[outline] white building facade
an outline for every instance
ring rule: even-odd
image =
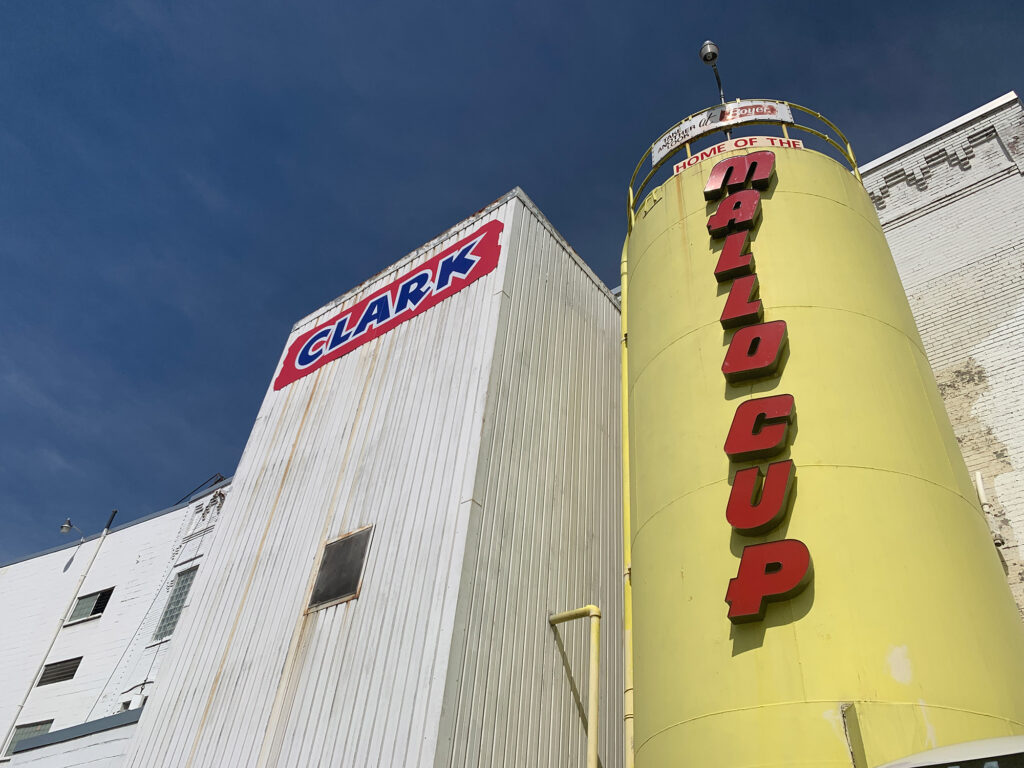
[[[560,765],[581,763],[587,747],[590,628],[586,621],[551,627],[550,614],[593,604],[601,610],[599,755],[606,766],[622,763],[622,606],[619,330],[618,302],[518,188],[295,326],[233,479],[188,503],[109,533],[80,588],[75,589],[99,542],[94,540],[11,564],[0,571],[5,615],[25,617],[2,645],[0,714],[17,740],[7,758],[12,766],[133,765]],[[60,678],[39,687],[38,656],[55,629],[58,635],[40,675]],[[220,514],[235,521],[213,531]]]
[[[592,603],[602,609],[600,750],[605,766],[621,763],[622,633],[619,318],[615,299],[518,188],[295,326],[237,469],[224,513],[240,524],[219,528],[195,597],[125,761],[125,766],[454,766],[579,764],[587,742],[577,693],[588,688],[588,627],[583,623],[551,629],[548,615]],[[358,535],[365,538],[346,557],[344,547]],[[334,591],[350,567],[351,586]]]
[[[124,743],[111,749],[86,742],[124,742],[148,696],[174,638],[177,622],[189,603],[191,585],[199,571],[231,483],[224,481],[175,507],[112,529],[103,540],[98,536],[0,567],[0,611],[6,618],[0,652],[0,726],[5,734],[4,759],[20,764],[67,766],[85,764],[99,755],[123,754]],[[47,744],[26,752],[13,751],[32,742]],[[82,733],[81,724],[103,721],[89,733]]]
[[[1024,422],[1024,221],[1024,111],[1016,94],[1011,92],[862,167],[863,181],[877,209],[962,452],[976,483],[1018,607],[1024,616]]]

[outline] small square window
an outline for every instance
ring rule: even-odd
[[[20,725],[15,728],[13,735],[3,756],[6,757],[12,755],[14,750],[19,742],[25,739],[30,738],[48,733],[54,721],[52,720]]]
[[[42,672],[37,683],[36,687],[52,684],[72,679],[75,675],[83,657],[75,658],[47,664],[43,668]]]
[[[326,545],[312,593],[308,609],[312,610],[335,604],[358,597],[363,569],[369,545],[372,525],[332,541]]]
[[[171,593],[152,640],[161,640],[172,635],[179,620],[198,568],[197,566],[177,574]]]
[[[104,590],[80,597],[66,622],[69,623],[102,614],[106,608],[113,592],[113,588]]]

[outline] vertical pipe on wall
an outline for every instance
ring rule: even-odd
[[[627,295],[627,264],[628,238],[623,245],[620,267],[621,364],[621,417],[623,512],[624,599],[623,608],[624,692],[623,726],[625,761],[626,768],[633,768],[633,672],[632,649],[632,615],[630,513],[630,483],[628,409]]]
[[[600,643],[600,613],[599,609],[594,608],[590,615],[590,633],[591,637],[589,674],[587,743],[587,768],[598,768],[598,742],[600,671],[599,655]]]
[[[601,609],[594,605],[587,605],[577,609],[556,614],[549,616],[549,624],[553,627],[559,624],[581,618],[590,618],[590,648],[586,731],[587,735],[587,768],[598,768],[599,764],[598,758],[600,667],[599,653],[600,645],[600,623]]]

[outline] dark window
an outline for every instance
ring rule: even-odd
[[[177,574],[171,593],[155,632],[153,640],[161,640],[172,635],[179,620],[198,568],[197,566]]]
[[[372,527],[367,527],[344,536],[331,542],[326,545],[309,604],[310,609],[322,607],[358,597],[362,573],[370,539]]]
[[[68,623],[77,621],[86,618],[102,614],[107,606],[113,591],[113,587],[105,590],[80,597],[67,621]]]
[[[18,742],[28,738],[42,735],[48,733],[54,721],[52,720],[20,725],[15,728],[13,735],[4,754],[5,757],[12,754]]]
[[[75,675],[83,657],[78,657],[71,659],[45,665],[38,681],[37,687],[72,679]]]

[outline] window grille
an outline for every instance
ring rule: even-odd
[[[165,639],[173,633],[181,615],[186,600],[198,569],[197,566],[179,573],[176,578],[169,598],[159,622],[153,638],[154,641]]]
[[[328,606],[358,597],[361,583],[361,578],[372,531],[372,526],[353,532],[331,542],[326,545],[309,604],[309,610]]]
[[[83,657],[75,658],[47,664],[44,667],[36,687],[52,684],[72,679],[75,675]]]
[[[19,742],[25,739],[45,734],[49,732],[54,720],[50,720],[26,724],[17,726],[9,743],[7,749],[4,753],[4,757],[10,756]]]
[[[80,597],[67,621],[69,623],[93,616],[102,614],[106,608],[113,592],[113,588],[109,588],[101,591]]]

